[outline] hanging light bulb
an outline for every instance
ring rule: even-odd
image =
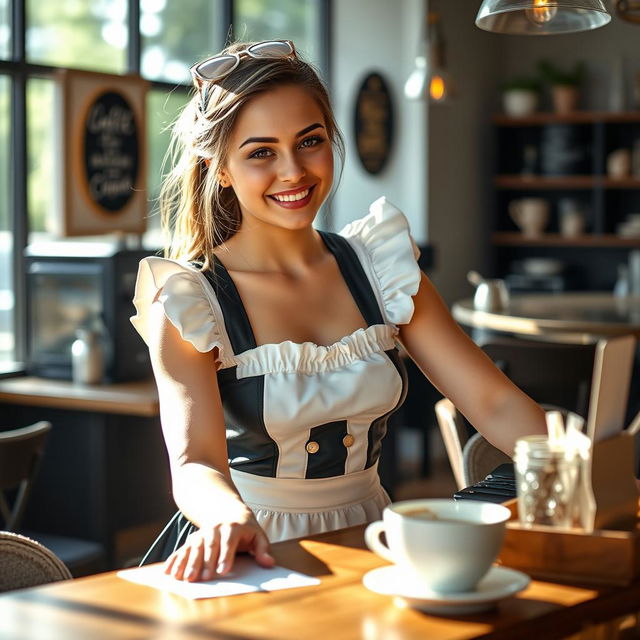
[[[534,7],[530,9],[525,9],[527,18],[535,24],[540,25],[544,25],[554,18],[556,15],[558,10],[556,6],[555,6],[547,0],[534,0],[533,3]]]
[[[429,12],[425,32],[422,38],[421,47],[422,51],[416,56],[413,70],[405,84],[404,91],[407,98],[415,100],[429,99],[432,103],[444,103],[452,96],[452,82],[451,77],[446,68],[445,53],[445,45],[440,28],[440,15],[434,12]]]
[[[476,18],[476,24],[479,28],[493,32],[524,35],[541,35],[571,33],[594,29],[608,24],[611,18],[602,0],[483,0]]]

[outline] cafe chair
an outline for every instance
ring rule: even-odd
[[[22,535],[5,531],[0,531],[0,592],[32,587],[58,581],[71,579],[72,575],[63,562],[51,551],[36,541]]]
[[[60,535],[24,530],[22,524],[29,497],[43,456],[47,436],[53,425],[45,420],[32,425],[15,429],[0,431],[0,528],[10,532],[21,533],[40,542],[43,546],[50,549],[60,558],[76,577],[89,574],[103,569],[104,559],[104,547],[96,542]]]
[[[9,531],[15,531],[20,527],[31,488],[37,473],[44,450],[47,435],[51,429],[51,423],[43,421],[26,427],[0,432],[0,514],[4,521],[4,528]],[[4,493],[15,489],[17,491],[11,508]]]
[[[576,413],[584,418],[587,417],[596,344],[574,344],[522,339],[500,336],[493,336],[480,345],[483,350],[512,382],[538,403],[557,406]]]
[[[452,402],[444,397],[435,404],[436,419],[442,436],[457,488],[462,489],[482,480],[494,469],[501,464],[512,462],[511,458],[488,442],[481,434],[473,434]]]

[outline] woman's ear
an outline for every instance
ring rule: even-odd
[[[227,172],[221,171],[218,176],[218,180],[222,187],[224,188],[229,187],[231,183],[226,173]]]
[[[211,159],[209,158],[204,158],[204,162],[207,168],[209,168],[211,163]]]

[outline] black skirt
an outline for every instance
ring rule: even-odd
[[[149,549],[138,566],[159,562],[163,562],[175,551],[185,543],[188,536],[199,528],[195,525],[184,516],[179,510],[171,519]]]

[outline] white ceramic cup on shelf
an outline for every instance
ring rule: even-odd
[[[438,593],[461,593],[471,591],[488,571],[498,554],[503,542],[506,522],[510,516],[510,511],[502,505],[473,501],[458,501],[443,499],[398,501],[386,507],[383,513],[383,520],[370,523],[365,532],[365,542],[372,551],[406,571],[408,580],[418,581],[426,590]],[[386,534],[387,546],[380,541],[381,532]]]
[[[525,236],[532,237],[541,235],[547,224],[549,219],[549,202],[542,198],[523,198],[510,201],[508,209],[510,216]]]

